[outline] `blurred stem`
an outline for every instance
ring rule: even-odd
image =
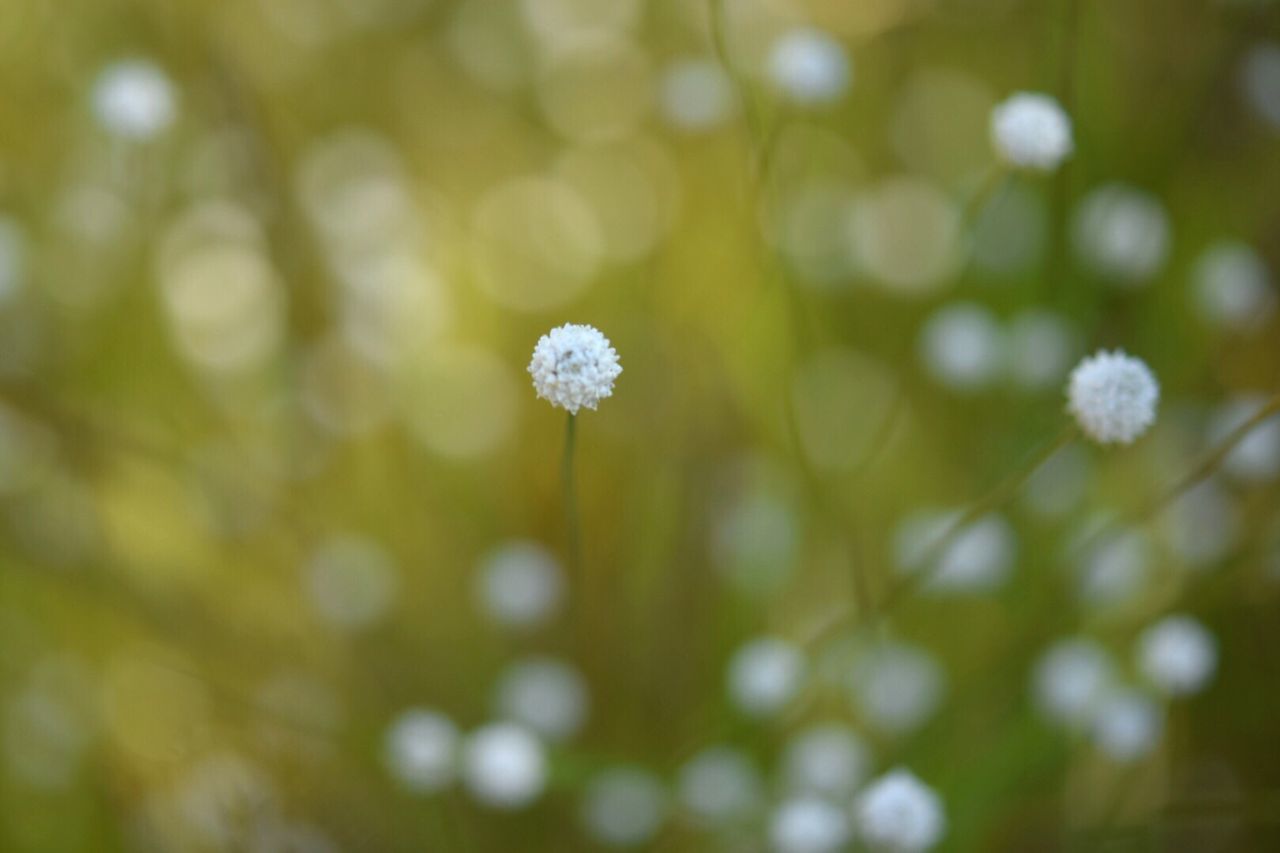
[[[568,554],[571,576],[580,586],[581,582],[582,564],[579,517],[574,472],[574,460],[576,441],[576,415],[572,413],[567,416],[564,448],[561,473],[564,496],[564,508],[566,524]],[[578,595],[582,595],[582,590],[578,588]]]
[[[1271,398],[1249,418],[1233,430],[1216,445],[1204,453],[1193,467],[1164,490],[1128,514],[1123,515],[1099,529],[1095,535],[1085,538],[1078,548],[1081,553],[1108,541],[1128,527],[1147,521],[1158,514],[1183,495],[1214,473],[1234,448],[1254,429],[1270,418],[1280,413],[1280,392]]]
[[[1076,439],[1078,432],[1074,423],[1069,423],[1054,439],[1043,446],[1021,466],[1007,476],[982,497],[973,502],[948,526],[946,530],[930,547],[920,562],[920,569],[892,588],[886,597],[878,614],[882,616],[908,596],[929,581],[936,571],[936,564],[955,540],[968,526],[1011,500],[1034,474],[1051,458]]]

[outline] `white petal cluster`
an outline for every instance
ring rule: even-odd
[[[1068,383],[1068,409],[1084,432],[1092,439],[1102,444],[1129,444],[1139,437],[1154,423],[1159,395],[1159,386],[1153,374],[1144,362],[1118,350],[1114,352],[1101,351],[1085,359],[1073,370]]]
[[[459,739],[458,729],[450,719],[435,711],[416,708],[407,711],[397,718],[386,734],[385,749],[385,760],[389,770],[407,789],[420,793],[434,792],[447,787],[453,780],[455,774]]]
[[[946,831],[946,819],[941,800],[935,792],[907,770],[899,768],[892,770],[871,783],[859,796],[854,804],[855,819],[859,835],[872,850],[898,851],[902,853],[914,853],[930,849],[940,841]]]
[[[850,833],[848,819],[842,809],[821,798],[810,796],[802,796],[784,802],[774,813],[770,822],[770,838],[773,849],[779,853],[836,853],[844,848],[848,841]]]
[[[541,337],[536,346],[528,369],[538,396],[575,415],[581,408],[595,409],[600,400],[611,396],[614,381],[622,371],[617,354],[606,337],[600,331],[589,325],[564,324]]]
[[[781,92],[796,103],[807,105],[829,104],[837,100],[847,91],[853,76],[849,58],[840,42],[823,30],[810,27],[798,27],[782,35],[772,47],[768,61],[768,73],[774,84]]]
[[[515,809],[528,805],[542,793],[546,783],[547,761],[541,742],[521,726],[507,723],[492,723],[470,734],[463,752],[463,778],[469,790],[481,802],[499,809]]]
[[[728,686],[731,699],[739,709],[750,716],[767,717],[781,712],[800,690],[807,666],[803,653],[792,644],[778,638],[764,637],[752,641],[741,647],[733,656],[728,669]]]
[[[92,106],[97,119],[106,130],[123,138],[143,140],[156,136],[166,130],[175,121],[177,108],[173,85],[164,71],[152,62],[142,59],[130,59],[117,62],[104,68],[93,85]]]
[[[1056,100],[1050,96],[1037,93],[1020,92],[1011,96],[994,108],[991,115],[990,129],[992,141],[1000,156],[1013,167],[1052,172],[1073,152],[1072,128],[1070,119]]]
[[[1217,663],[1217,646],[1213,635],[1195,619],[1185,615],[1174,615],[1165,618],[1143,632],[1138,640],[1137,651],[1138,665],[1146,678],[1162,690],[1172,695],[1186,695],[1202,689],[1214,673]]]

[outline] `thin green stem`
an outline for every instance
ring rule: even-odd
[[[1192,468],[1162,491],[1132,511],[1117,518],[1102,527],[1093,536],[1087,537],[1077,548],[1082,552],[1109,540],[1127,528],[1150,520],[1173,503],[1180,497],[1214,473],[1234,448],[1251,432],[1265,421],[1280,413],[1280,393],[1277,393],[1252,415],[1206,452]]]
[[[572,413],[567,416],[564,448],[561,471],[564,496],[564,509],[566,525],[568,557],[571,576],[576,583],[581,583],[582,564],[580,527],[574,471],[574,460],[576,440],[576,415]]]

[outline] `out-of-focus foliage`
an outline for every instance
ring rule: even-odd
[[[1280,390],[1275,271],[1280,267],[1280,7],[1268,0],[218,0],[5,0],[0,26],[0,851],[780,850],[901,849],[1270,849],[1280,846],[1276,644],[1280,639],[1280,420],[1264,420],[1174,500],[1159,497]],[[1156,425],[1132,445],[1099,447],[1074,437],[1032,471],[1029,461],[1067,427],[1063,391],[1073,364],[1099,348],[1120,348],[1146,362],[1161,386]],[[561,474],[565,414],[536,398],[525,369],[538,336],[563,322],[590,323],[608,336],[624,367],[611,397],[578,415],[572,464],[583,553],[575,559]],[[1047,93],[1071,123],[1067,147],[1050,108],[991,137],[992,110],[1018,91]]]

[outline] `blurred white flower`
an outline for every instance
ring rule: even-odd
[[[495,622],[511,628],[528,629],[543,624],[554,615],[560,605],[564,584],[561,565],[547,549],[532,541],[512,541],[491,551],[483,558],[477,578],[477,595],[484,610]]]
[[[1076,210],[1073,227],[1073,237],[1076,253],[1086,266],[1101,275],[1122,284],[1135,285],[1147,282],[1163,268],[1169,251],[1170,227],[1167,214],[1159,200],[1148,193],[1123,184],[1116,183],[1102,186],[1087,195]]]
[[[923,510],[910,514],[899,523],[894,534],[895,561],[903,573],[925,572],[926,588],[935,592],[983,592],[999,587],[1010,574],[1017,551],[1017,542],[1013,527],[999,514],[991,514],[975,521],[956,533],[930,566],[921,563],[951,527],[959,513],[934,510]]]
[[[581,815],[585,828],[595,840],[615,846],[634,846],[647,844],[658,831],[667,813],[667,794],[661,782],[649,772],[635,768],[621,767],[605,771],[591,779],[586,788]]]
[[[1254,331],[1271,316],[1275,309],[1276,297],[1270,273],[1265,262],[1251,246],[1239,241],[1220,241],[1207,248],[1196,263],[1191,274],[1196,305],[1207,320],[1224,329],[1240,332]]]
[[[589,702],[586,684],[579,672],[567,664],[551,658],[536,657],[517,662],[506,669],[499,678],[495,690],[495,712],[497,716],[523,725],[532,731],[551,740],[563,740],[577,733],[586,721]]]
[[[1120,351],[1111,352],[1101,351],[1079,363],[1070,376],[1067,390],[1068,409],[1086,435],[1101,444],[1130,444],[1154,424],[1159,396],[1159,386],[1154,376],[1145,363]]]
[[[973,391],[988,385],[1003,372],[1005,353],[1004,333],[999,323],[989,310],[975,303],[963,302],[942,307],[925,324],[920,335],[919,352],[925,367],[933,377],[943,384],[957,391]]]
[[[943,671],[933,657],[921,649],[903,644],[879,644],[863,652],[853,666],[851,685],[854,704],[867,721],[887,732],[898,734],[908,732],[922,725],[935,711],[942,697],[945,685]]]
[[[1114,679],[1114,665],[1104,646],[1090,639],[1074,637],[1057,641],[1042,655],[1034,670],[1033,685],[1036,702],[1043,713],[1053,720],[1072,727],[1079,727],[1089,722],[1097,708],[1112,687]]]
[[[352,630],[367,628],[382,619],[394,603],[399,582],[394,563],[384,550],[373,541],[353,536],[341,536],[328,541],[317,550],[306,566],[307,588],[316,611],[326,621],[341,628]]]
[[[811,796],[803,796],[783,802],[774,812],[770,821],[770,838],[773,849],[779,853],[835,853],[844,848],[850,837],[850,826],[844,810],[823,799]]]
[[[812,27],[799,27],[786,32],[774,44],[768,57],[768,74],[773,83],[785,96],[798,103],[808,105],[826,104],[836,101],[847,91],[852,79],[851,63],[842,45],[828,33]]]
[[[1100,705],[1093,719],[1093,738],[1096,745],[1111,758],[1120,762],[1132,761],[1147,755],[1156,744],[1163,729],[1163,716],[1161,710],[1151,698],[1140,692],[1130,689],[1119,689],[1109,694]]]
[[[991,116],[990,129],[992,140],[1000,156],[1009,164],[1015,167],[1043,171],[1052,171],[1073,152],[1072,128],[1070,119],[1057,101],[1049,95],[1019,91],[994,107]]]
[[[611,396],[614,381],[622,371],[616,352],[606,337],[591,325],[566,324],[550,331],[537,342],[528,370],[532,377],[537,396],[576,415],[581,407],[595,409],[600,400]]]
[[[122,137],[137,140],[144,140],[162,133],[173,123],[177,112],[176,97],[171,80],[161,68],[152,62],[144,59],[129,59],[113,63],[102,70],[94,83],[91,97],[93,110],[98,120],[107,131]]]
[[[697,754],[681,767],[678,778],[678,791],[681,802],[686,810],[697,819],[710,823],[724,823],[746,818],[756,809],[763,797],[763,784],[757,769],[745,755],[730,747],[710,747]]]
[[[1240,517],[1233,497],[1213,477],[1182,494],[1165,510],[1162,525],[1165,540],[1173,552],[1192,569],[1202,569],[1211,567],[1226,557],[1237,542],[1240,525]]]
[[[768,717],[778,714],[792,701],[801,688],[807,667],[803,653],[793,644],[777,638],[765,637],[746,643],[733,656],[728,667],[728,686],[730,698],[738,709],[751,717]]]
[[[424,793],[439,791],[452,783],[455,774],[459,741],[458,729],[449,718],[438,712],[419,708],[404,711],[393,723],[386,733],[384,759],[392,775],[409,790]]]
[[[1148,680],[1164,692],[1175,695],[1188,695],[1200,691],[1212,677],[1217,665],[1217,644],[1212,634],[1200,623],[1192,617],[1178,614],[1166,617],[1142,632],[1137,641],[1137,660],[1139,668]]]
[[[1232,478],[1243,483],[1259,483],[1274,480],[1280,473],[1280,415],[1275,415],[1254,426],[1228,453],[1223,462],[1223,471]],[[1207,432],[1207,441],[1215,446],[1256,414],[1268,402],[1264,395],[1250,393],[1233,396],[1212,415]]]
[[[816,725],[800,732],[789,741],[784,752],[782,775],[785,786],[790,791],[813,794],[839,799],[850,796],[862,781],[870,766],[871,759],[867,748],[852,730],[842,724],[831,723]]]
[[[1243,96],[1258,118],[1267,123],[1273,131],[1280,131],[1280,43],[1270,41],[1260,43],[1249,50],[1242,61],[1240,73],[1240,83]]]
[[[1089,550],[1082,558],[1079,567],[1079,595],[1084,602],[1097,605],[1119,605],[1131,600],[1144,586],[1151,563],[1151,543],[1142,532],[1130,531],[1106,539]]]
[[[898,767],[875,780],[854,800],[854,818],[858,834],[872,850],[893,851],[897,853],[913,853],[930,849],[940,841],[946,830],[946,818],[941,800],[935,792],[907,770]]]
[[[1038,309],[1029,309],[1011,319],[1008,331],[1008,366],[1013,379],[1024,388],[1040,388],[1060,383],[1071,362],[1078,355],[1075,331],[1064,317],[1055,313]]]
[[[669,123],[683,131],[698,132],[710,130],[724,121],[735,109],[735,95],[732,82],[719,63],[708,59],[686,59],[675,62],[666,69],[662,79],[660,98],[661,111]]]
[[[468,737],[463,752],[463,777],[468,788],[477,799],[486,804],[500,809],[515,809],[528,805],[541,794],[546,784],[547,764],[542,744],[536,737],[520,726],[509,723],[492,723],[477,730]]]

